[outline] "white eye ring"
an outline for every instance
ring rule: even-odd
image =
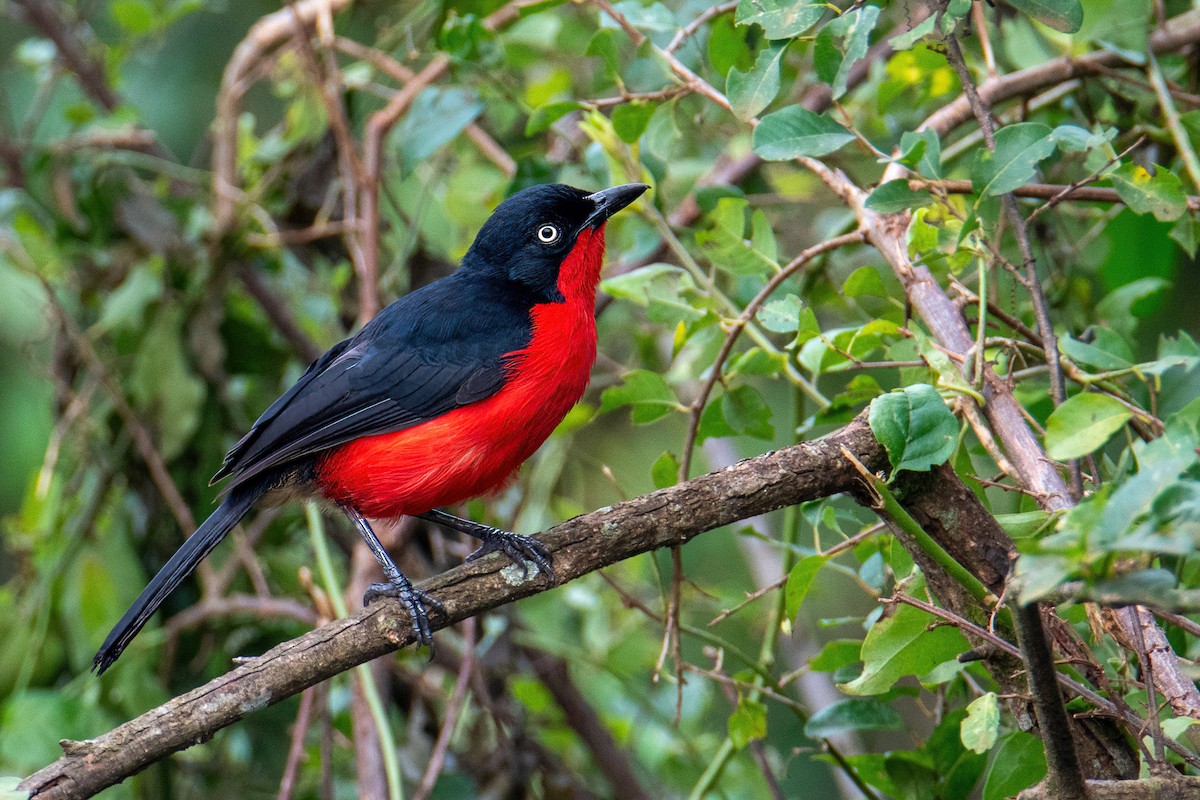
[[[557,241],[560,237],[560,231],[556,226],[549,224],[545,224],[540,226],[536,233],[538,240],[544,244],[551,244]]]

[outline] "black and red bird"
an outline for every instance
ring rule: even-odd
[[[522,564],[531,561],[552,578],[548,552],[536,540],[459,518],[437,509],[499,488],[544,441],[583,394],[596,353],[594,302],[603,258],[605,221],[648,189],[645,184],[628,184],[593,193],[556,183],[524,189],[499,205],[480,231],[457,271],[405,296],[383,310],[357,334],[321,355],[289,390],[273,403],[226,456],[213,481],[231,477],[222,503],[165,564],[110,633],[92,662],[99,674],[110,666],[173,590],[257,502],[303,495],[322,497],[342,508],[356,525],[385,572],[386,583],[372,585],[363,601],[395,595],[408,607],[419,642],[432,641],[426,604],[438,606],[403,577],[379,542],[366,519],[416,516],[481,539],[484,543],[468,559],[499,550]]]

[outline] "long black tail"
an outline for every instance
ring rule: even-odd
[[[232,492],[211,515],[185,542],[153,578],[121,619],[114,627],[93,660],[93,669],[100,675],[114,662],[170,594],[225,537],[249,510],[262,493],[261,488],[239,488]]]

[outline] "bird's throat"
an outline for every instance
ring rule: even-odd
[[[585,228],[579,235],[573,248],[564,260],[560,268],[558,280],[558,289],[568,304],[581,304],[589,309],[594,305],[597,286],[599,282],[605,249],[604,225],[595,228]]]

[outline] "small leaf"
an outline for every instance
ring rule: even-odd
[[[981,148],[972,167],[971,176],[974,191],[981,196],[995,196],[1007,193],[1031,181],[1035,177],[1037,164],[1054,153],[1056,146],[1049,127],[1040,123],[1018,123],[1002,127],[995,135],[996,148],[994,152]]]
[[[392,134],[392,140],[397,144],[403,165],[409,170],[433,154],[441,147],[455,138],[486,109],[476,90],[459,87],[430,87],[419,93],[410,108]]]
[[[809,668],[816,672],[832,672],[853,664],[859,661],[862,642],[857,639],[835,639],[826,643],[818,654],[809,660]]]
[[[833,99],[839,99],[845,92],[850,69],[865,56],[869,47],[869,37],[878,20],[880,10],[879,6],[867,5],[852,10],[835,18],[825,25],[818,34],[814,46],[814,66],[820,79],[831,86]]]
[[[728,730],[730,739],[737,749],[742,749],[753,740],[765,738],[767,732],[767,707],[759,701],[742,698],[734,712],[728,720]]]
[[[1164,168],[1157,167],[1154,176],[1144,167],[1131,163],[1124,163],[1108,174],[1113,186],[1121,198],[1130,209],[1139,214],[1152,213],[1159,221],[1172,221],[1184,214],[1187,209],[1187,198],[1180,178]]]
[[[725,420],[736,433],[770,440],[774,437],[774,429],[770,421],[772,412],[758,391],[750,386],[741,386],[723,395],[721,402],[721,409]]]
[[[870,195],[865,202],[866,207],[881,214],[890,214],[932,205],[933,197],[926,191],[911,188],[907,179],[896,179],[884,183],[877,187]]]
[[[997,695],[993,692],[988,692],[971,702],[967,707],[967,717],[961,722],[960,734],[963,745],[976,753],[986,753],[994,746],[999,734],[1000,715]]]
[[[1017,731],[1003,738],[997,748],[983,788],[983,800],[1003,800],[1016,796],[1023,790],[1035,784],[1045,776],[1047,770],[1043,743],[1040,738],[1023,731]]]
[[[1086,365],[1101,370],[1120,370],[1132,366],[1134,356],[1127,341],[1118,334],[1104,327],[1094,326],[1089,329],[1092,334],[1092,342],[1084,342],[1067,335],[1060,339],[1060,351],[1076,363]]]
[[[734,67],[730,69],[727,77],[726,90],[734,115],[743,121],[748,121],[762,111],[774,100],[780,89],[780,63],[788,42],[776,42],[764,47],[758,54],[754,67],[746,73]]]
[[[800,315],[803,304],[799,297],[793,294],[788,294],[784,298],[766,303],[759,310],[757,316],[758,322],[766,329],[776,333],[790,334],[797,330],[800,320]]]
[[[562,117],[580,108],[579,102],[571,101],[550,103],[535,109],[528,119],[525,130],[525,136],[529,137],[546,130]]]
[[[968,648],[967,642],[960,632],[950,627],[936,627],[930,630],[929,624],[934,618],[924,611],[907,605],[897,604],[893,613],[886,615],[874,624],[864,639],[860,657],[864,663],[862,672],[856,679],[838,686],[844,693],[859,696],[880,694],[887,691],[902,677],[910,675],[923,675],[942,663],[954,658]]]
[[[906,132],[902,134],[900,142],[901,154],[900,160],[902,164],[917,171],[922,175],[929,178],[940,179],[942,172],[940,139],[935,131],[927,130],[918,132]]]
[[[735,20],[738,25],[758,24],[763,28],[767,38],[772,40],[793,38],[805,32],[819,21],[826,11],[826,6],[804,0],[741,0],[737,7]]]
[[[834,152],[855,139],[854,135],[841,125],[826,116],[816,114],[798,105],[793,105],[764,116],[752,135],[755,153],[766,160],[788,160],[802,156],[819,157]]]
[[[935,388],[927,384],[918,384],[880,396],[871,402],[869,414],[869,423],[873,433],[887,451],[894,470],[925,471],[946,461],[952,453],[957,439],[959,424]]]
[[[663,453],[654,463],[651,468],[651,476],[656,489],[665,488],[677,484],[680,465],[674,454],[668,451]]]
[[[845,281],[842,288],[843,293],[850,297],[875,296],[886,297],[887,292],[879,273],[875,267],[864,266],[855,270]]]
[[[874,730],[901,730],[904,726],[903,720],[899,714],[889,706],[877,700],[860,698],[851,698],[837,701],[815,712],[809,719],[804,728],[805,736],[816,739],[826,739],[857,731]]]
[[[816,575],[828,559],[821,555],[810,555],[801,559],[794,565],[789,573],[785,588],[785,601],[788,620],[794,620],[798,613]]]
[[[663,377],[657,373],[638,369],[625,374],[621,385],[610,387],[602,392],[600,413],[604,413],[625,405],[633,406],[631,417],[634,424],[647,424],[667,415],[679,405],[674,393]]]
[[[1083,10],[1080,0],[1007,0],[1012,6],[1052,28],[1061,32],[1071,34],[1079,31],[1083,22]]]
[[[1047,420],[1045,438],[1047,455],[1056,460],[1067,460],[1083,457],[1099,448],[1134,415],[1129,408],[1111,396],[1087,391],[1070,398],[1056,409]]]
[[[630,144],[636,143],[645,131],[656,108],[655,104],[643,101],[634,101],[622,104],[613,109],[611,118],[614,130],[623,142]]]

